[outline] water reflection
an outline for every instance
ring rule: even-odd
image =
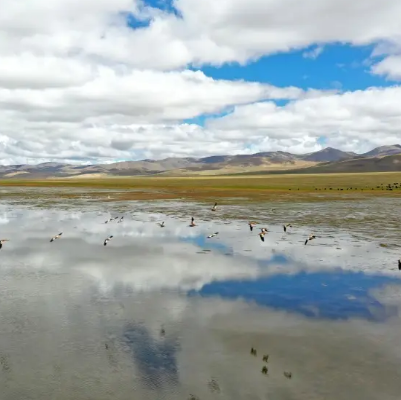
[[[6,205],[0,211],[1,235],[10,239],[0,252],[0,365],[0,385],[4,399],[114,399],[186,399],[192,392],[202,399],[219,398],[232,400],[248,398],[307,399],[398,399],[401,389],[399,375],[400,360],[398,302],[393,299],[389,308],[385,298],[376,298],[370,293],[389,284],[400,287],[395,271],[380,275],[381,264],[377,260],[393,257],[392,250],[369,245],[370,255],[366,262],[366,244],[332,232],[321,235],[323,239],[310,246],[302,245],[306,229],[295,230],[284,236],[281,226],[273,227],[263,244],[255,232],[250,233],[246,223],[234,220],[197,221],[200,225],[190,229],[186,218],[154,212],[125,214],[123,223],[104,224],[104,220],[121,214],[93,210],[85,212],[12,209]],[[261,375],[261,360],[248,356],[251,345],[270,354],[269,378]],[[211,393],[208,384],[213,377],[218,383],[221,393]],[[294,377],[290,382],[283,377],[283,370],[292,370]],[[338,270],[349,262],[357,272]],[[64,236],[51,244],[50,237],[62,231]],[[102,241],[110,234],[115,236],[106,248]],[[218,230],[220,235],[210,240],[205,236]],[[166,220],[166,228],[160,228],[156,222]],[[160,336],[161,326],[165,326],[166,336]]]
[[[167,339],[163,340],[158,340],[152,336],[146,327],[134,324],[130,324],[126,326],[123,336],[125,341],[132,351],[135,363],[138,367],[140,371],[140,375],[146,387],[153,389],[159,389],[166,385],[178,385],[179,380],[176,355],[178,344]]]
[[[215,282],[205,285],[199,292],[191,291],[190,295],[200,294],[204,296],[219,296],[230,299],[242,298],[266,306],[300,313],[308,317],[338,319],[344,319],[356,317],[379,321],[398,314],[398,309],[381,303],[371,294],[371,290],[376,289],[391,283],[401,285],[401,280],[383,276],[367,275],[360,273],[337,271],[339,272],[309,273],[302,272],[295,275],[277,275],[252,281],[237,281]]]
[[[155,213],[126,215],[123,223],[111,222],[104,225],[104,221],[117,215],[91,212],[22,211],[2,212],[3,232],[12,240],[5,244],[1,254],[4,262],[3,270],[12,269],[16,271],[50,271],[54,274],[66,272],[66,268],[81,272],[97,280],[100,289],[107,292],[123,283],[133,290],[159,290],[198,291],[202,295],[218,295],[228,298],[243,298],[260,304],[316,317],[337,318],[361,317],[366,318],[384,318],[390,311],[370,295],[370,291],[390,283],[400,284],[398,273],[394,268],[387,268],[387,276],[378,273],[376,260],[383,256],[389,257],[391,250],[379,247],[375,250],[370,242],[369,260],[365,259],[364,243],[359,241],[346,243],[347,238],[338,235],[320,236],[313,245],[303,246],[303,232],[282,233],[281,227],[271,228],[265,242],[261,242],[255,232],[250,232],[242,222],[200,221],[199,226],[190,229],[183,220]],[[338,268],[351,259],[354,263],[353,269],[370,273],[351,273]],[[49,243],[49,238],[59,231],[64,231],[63,237],[53,243]],[[102,245],[104,238],[110,234],[114,235],[113,241],[106,247]],[[213,231],[219,231],[219,235],[209,240],[206,236]],[[166,227],[160,228],[156,222],[166,220]],[[325,262],[319,264],[317,257]],[[337,247],[342,240],[341,248]]]
[[[223,253],[227,255],[233,255],[234,251],[232,247],[223,243],[219,242],[213,238],[208,238],[204,235],[200,235],[192,237],[180,237],[181,242],[191,243],[205,250],[216,250]]]

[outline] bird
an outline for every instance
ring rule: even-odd
[[[164,220],[162,223],[158,223],[159,226],[161,227],[165,227],[165,225]]]
[[[287,225],[283,225],[284,232],[287,232],[287,228],[289,227],[293,227],[292,226],[291,224],[285,224]]]
[[[219,232],[214,232],[216,233],[211,234],[208,236],[207,237],[207,238],[211,238],[217,235],[218,235]]]
[[[265,366],[264,365],[261,372],[264,374],[267,374],[268,372],[268,368]]]
[[[191,220],[191,222],[189,226],[192,227],[196,226],[196,224],[194,222],[194,217],[192,217]]]
[[[211,210],[212,211],[216,211],[217,207],[217,203],[215,203]]]
[[[59,234],[54,236],[54,237],[51,238],[50,242],[54,242],[53,241],[60,238],[62,234],[62,232],[60,233]]]
[[[261,232],[265,234],[268,232],[267,228],[260,228]]]
[[[0,242],[0,250],[3,246],[3,243],[10,240],[6,239],[1,239]]]
[[[250,231],[253,231],[253,226],[254,228],[255,224],[256,223],[250,222],[248,224],[250,228]]]
[[[306,238],[305,245],[309,242],[307,241],[310,241],[316,238],[317,237],[313,234],[311,234],[308,238],[307,240]]]
[[[122,222],[124,217],[122,216],[118,222],[119,223],[121,223]]]
[[[292,377],[292,373],[290,372],[284,371],[284,376],[289,379],[293,378]]]
[[[110,236],[104,240],[104,246],[106,246],[109,241],[113,238],[113,235]]]
[[[163,336],[165,336],[165,329],[162,327],[160,331],[160,335]]]
[[[263,361],[266,362],[268,362],[269,355],[264,355],[263,357]]]
[[[256,349],[252,347],[250,353],[255,356],[257,355],[257,353]]]
[[[399,259],[398,262],[398,269],[401,270],[401,259]]]
[[[265,233],[263,231],[259,233],[260,238],[263,243],[265,241],[264,237]]]

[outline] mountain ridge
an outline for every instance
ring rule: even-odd
[[[390,163],[378,163],[370,162],[366,160],[401,155],[401,144],[386,146],[380,146],[368,152],[361,154],[344,151],[330,147],[314,152],[303,154],[294,154],[282,151],[259,152],[254,154],[216,155],[198,158],[192,157],[170,157],[160,160],[123,161],[106,164],[76,165],[53,162],[48,162],[36,164],[0,165],[0,179],[16,179],[79,178],[125,176],[153,176],[158,175],[162,176],[203,175],[217,175],[243,173],[252,173],[278,171],[306,171],[342,170],[353,169],[364,170],[363,164],[368,162],[370,170],[376,165],[381,170],[385,168],[398,168],[398,160],[394,165]]]

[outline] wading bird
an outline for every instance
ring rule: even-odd
[[[264,233],[263,231],[259,233],[260,238],[263,243],[265,240],[264,235],[265,237],[265,231]]]
[[[122,222],[124,217],[122,216],[118,222],[119,223],[121,223]]]
[[[54,237],[51,238],[50,242],[54,242],[53,241],[60,238],[62,234],[62,232],[60,233],[59,234],[54,236]]]
[[[265,366],[264,365],[261,372],[264,374],[267,374],[268,372],[268,368]]]
[[[283,225],[284,232],[287,232],[287,228],[289,227],[293,227],[292,226],[291,224],[285,224],[287,225]]]
[[[261,228],[260,227],[261,233],[266,234],[268,232],[267,228]]]
[[[216,234],[217,236],[219,232],[216,232],[208,236],[207,237],[207,238],[211,238],[216,236]]]
[[[268,362],[269,355],[264,355],[263,357],[263,361],[266,362]]]
[[[308,238],[307,240],[306,238],[305,245],[310,241],[316,238],[317,237],[313,234],[311,234]]]
[[[216,211],[217,207],[217,203],[215,203],[211,210],[212,211]]]
[[[164,220],[162,223],[158,223],[159,226],[161,227],[165,227],[165,225]]]
[[[285,371],[284,374],[285,377],[289,379],[293,378],[292,377],[292,373],[290,372]]]
[[[192,227],[196,226],[196,224],[194,222],[194,217],[192,217],[191,220],[191,222],[189,226]]]
[[[113,235],[110,236],[104,240],[104,246],[106,246],[109,241],[113,238]]]
[[[256,349],[252,347],[250,353],[251,354],[255,356],[257,355],[257,353]]]
[[[3,243],[10,240],[6,239],[3,239],[1,240],[0,241],[0,250],[3,246]]]

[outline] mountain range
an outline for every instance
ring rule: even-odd
[[[247,155],[218,155],[200,158],[168,158],[161,160],[149,160],[116,162],[111,164],[77,165],[49,162],[35,165],[0,165],[0,179],[37,179],[60,178],[101,178],[121,176],[180,176],[203,175],[216,175],[256,173],[312,173],[401,171],[401,145],[396,145],[378,147],[364,154],[343,151],[329,147],[319,151],[300,155],[281,151],[271,152],[263,152]]]

